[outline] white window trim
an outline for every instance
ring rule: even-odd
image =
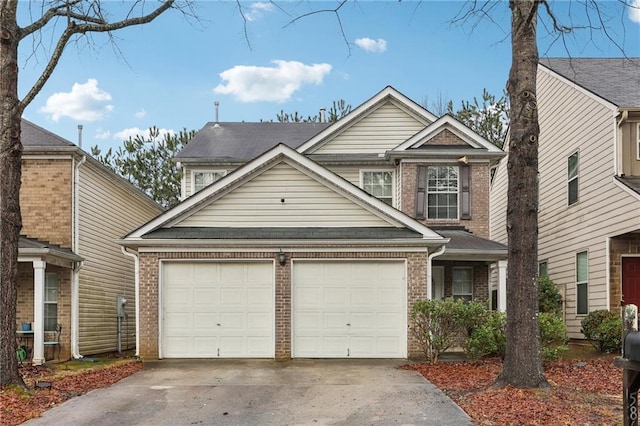
[[[446,221],[455,222],[460,221],[461,211],[461,196],[460,171],[460,167],[456,165],[446,164],[439,164],[435,165],[427,165],[427,184],[425,188],[425,195],[427,203],[425,214],[426,221]],[[430,193],[428,187],[428,169],[431,167],[453,167],[457,172],[457,192],[456,190],[457,198],[457,213],[455,218],[430,218],[428,213],[429,209],[429,205],[428,201]]]
[[[575,263],[575,292],[576,314],[578,316],[583,316],[588,314],[589,310],[589,285],[588,287],[589,279],[589,254],[588,250],[575,251],[574,261]],[[587,272],[586,270],[587,277],[586,281],[578,281],[578,254],[586,253],[587,263]],[[586,312],[582,313],[578,313],[579,302],[578,289],[581,284],[585,284],[586,294]]]
[[[473,290],[474,274],[473,267],[453,267],[452,270],[452,285],[451,292],[452,298],[456,299],[456,296],[470,296],[472,302],[473,300]],[[458,269],[465,269],[470,270],[471,274],[470,273],[471,279],[471,285],[470,292],[468,293],[456,293],[455,290],[455,281],[454,283],[455,271]]]
[[[58,323],[58,314],[59,296],[58,298],[60,288],[59,277],[57,273],[45,273],[45,290],[43,296],[43,305],[56,305],[56,318],[55,323]],[[56,285],[56,300],[47,300],[47,283],[50,283],[50,277],[55,277]],[[47,330],[46,326],[44,331],[54,331],[48,329]],[[44,318],[46,324],[47,318]]]
[[[227,175],[227,170],[221,169],[194,169],[196,170],[191,170],[191,195],[193,195],[197,193],[195,186],[195,175],[199,173],[221,173],[223,177]]]
[[[387,172],[391,172],[392,177],[391,192],[392,192],[391,197],[391,204],[394,208],[396,205],[396,173],[395,169],[391,168],[374,168],[370,169],[360,169],[359,174],[359,187],[364,190],[364,173]]]
[[[580,162],[581,160],[579,151],[575,151],[566,157],[567,165],[567,206],[572,206],[579,203],[580,198],[579,194],[580,188],[580,183],[579,179],[580,175]],[[573,155],[577,155],[577,169],[576,174],[573,178],[569,178],[568,173],[568,161]],[[569,185],[572,180],[577,180],[577,188],[576,201],[570,204],[569,193]]]

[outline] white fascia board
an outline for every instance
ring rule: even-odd
[[[255,159],[184,201],[126,236],[123,240],[132,240],[139,239],[145,234],[164,225],[171,223],[175,224],[184,215],[204,206],[214,197],[220,196],[220,192],[227,191],[242,184],[257,171],[284,161],[316,180],[320,177],[352,201],[395,226],[404,226],[422,234],[424,239],[442,241],[443,237],[424,225],[371,195],[296,151],[283,144],[279,144],[261,156]],[[279,157],[283,157],[280,161],[276,161]],[[291,161],[286,161],[287,157]]]
[[[500,153],[504,151],[499,148],[448,114],[441,117],[433,123],[404,142],[392,150],[392,152],[399,151],[405,151],[410,148],[417,148],[424,142],[443,130],[448,129],[475,148],[483,148],[492,153]]]
[[[540,62],[538,65],[538,71],[544,72],[550,75],[566,84],[585,95],[598,102],[609,109],[610,109],[616,114],[618,110],[618,106],[605,99],[591,91],[587,89],[573,81],[557,73]]]
[[[360,120],[373,107],[383,102],[389,97],[397,101],[414,114],[422,119],[426,123],[431,123],[437,120],[437,117],[389,85],[381,91],[355,109],[332,125],[328,127],[296,149],[301,153],[307,153],[330,136],[332,134],[338,133],[343,129]]]
[[[188,251],[211,252],[271,252],[286,248],[289,251],[305,252],[312,251],[319,252],[336,250],[349,251],[426,251],[443,246],[451,240],[446,237],[436,241],[415,238],[405,239],[340,240],[239,240],[181,239],[165,239],[151,240],[147,239],[129,240],[120,240],[116,242],[120,245],[134,249],[139,253],[154,252],[183,252]]]

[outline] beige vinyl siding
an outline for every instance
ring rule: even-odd
[[[425,125],[419,121],[412,115],[392,101],[388,101],[321,147],[313,153],[322,154],[368,153],[383,153],[395,147],[425,127]]]
[[[75,251],[86,259],[79,275],[79,335],[80,353],[86,355],[117,350],[116,296],[122,293],[129,302],[126,307],[128,317],[123,323],[122,348],[135,348],[135,330],[134,263],[131,258],[123,255],[117,240],[160,213],[162,209],[145,197],[135,194],[133,188],[116,179],[90,162],[80,166],[79,205],[79,244]]]
[[[233,170],[229,168],[212,167],[202,166],[185,166],[183,179],[185,184],[185,199],[193,194],[193,172],[210,171],[214,171],[230,173]]]
[[[360,188],[360,171],[363,167],[355,166],[326,166],[326,168],[356,186]]]
[[[373,214],[319,182],[286,163],[282,163],[273,167],[185,219],[175,226],[258,227],[300,227],[304,226],[317,227],[378,226],[391,226],[387,222]]]
[[[489,197],[489,231],[490,233],[489,238],[494,241],[499,242],[506,245],[508,243],[506,223],[508,182],[507,169],[508,156],[501,160],[497,168],[490,188]]]
[[[640,201],[616,185],[614,179],[614,148],[616,127],[613,112],[603,104],[570,85],[541,70],[538,75],[539,118],[541,125],[539,159],[540,185],[539,240],[539,258],[548,260],[549,277],[566,290],[566,321],[571,337],[582,337],[579,332],[581,316],[576,315],[575,257],[577,252],[588,250],[589,269],[588,294],[589,311],[608,308],[607,257],[607,238],[624,233],[637,228]],[[579,192],[578,203],[567,206],[567,157],[575,152],[579,152]]]

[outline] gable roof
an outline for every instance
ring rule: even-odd
[[[437,120],[436,116],[401,93],[392,87],[388,86],[332,125],[314,136],[306,142],[296,149],[299,152],[308,154],[314,152],[331,138],[352,126],[361,120],[377,108],[390,101],[403,108],[406,112],[425,125],[425,126]]]
[[[331,124],[327,123],[304,122],[296,123],[264,122],[253,123],[241,122],[228,122],[216,123],[210,122],[203,127],[176,156],[176,160],[184,163],[215,159],[220,160],[245,162],[255,158],[281,143],[295,149]]]
[[[391,151],[387,153],[387,157],[392,158],[398,157],[398,154],[410,152],[412,155],[418,153],[422,150],[425,155],[470,155],[487,154],[500,157],[504,155],[504,151],[483,137],[472,130],[449,114],[445,114],[434,122],[395,148]],[[447,129],[462,140],[465,144],[449,145],[441,145],[429,146],[428,142]]]
[[[375,238],[383,240],[391,236],[389,232],[396,238],[408,238],[421,241],[423,245],[441,245],[447,242],[445,238],[422,224],[367,193],[366,192],[283,144],[279,144],[269,151],[231,173],[129,234],[120,242],[124,245],[136,245],[154,238],[175,239],[188,239],[199,235],[198,239],[207,238],[260,239],[261,235],[266,240],[273,240],[276,233],[281,231],[288,234],[278,235],[279,239],[295,238],[308,240],[319,238],[320,233],[315,237],[307,233],[314,228],[280,228],[266,229],[252,228],[254,231],[241,227],[210,227],[202,234],[198,234],[201,229],[179,227],[180,222],[213,203],[223,195],[231,192],[278,164],[285,163],[304,171],[307,176],[319,182],[389,224],[388,229],[364,227],[337,228],[345,232],[335,232],[327,237],[343,240],[350,234],[352,238],[368,240]],[[173,231],[168,229],[175,227],[181,228]],[[408,232],[401,231],[405,228]],[[323,232],[328,228],[322,228]]]
[[[640,107],[640,58],[541,58],[539,62],[542,66],[575,83],[587,90],[619,107]]]
[[[71,148],[75,150],[77,148],[75,144],[23,118],[21,122],[21,141],[25,149],[34,148],[41,148],[45,147],[50,148]]]

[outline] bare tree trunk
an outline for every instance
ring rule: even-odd
[[[511,118],[509,134],[507,231],[508,236],[507,315],[507,347],[503,370],[496,381],[496,385],[511,385],[517,387],[548,387],[542,364],[538,314],[537,258],[538,254],[538,219],[537,215],[538,199],[538,144],[539,130],[536,97],[536,75],[539,58],[537,48],[536,29],[539,0],[511,0],[510,5],[512,13],[512,64],[507,87],[511,106]]]
[[[2,310],[0,319],[0,385],[17,384],[25,386],[19,373],[16,352],[17,347],[15,335],[16,323],[18,242],[21,225],[21,218],[19,202],[19,195],[21,179],[21,159],[22,147],[20,139],[21,118],[22,112],[18,98],[17,88],[18,58],[18,29],[16,21],[17,1],[1,1],[0,6],[0,168],[0,265],[0,306]]]

